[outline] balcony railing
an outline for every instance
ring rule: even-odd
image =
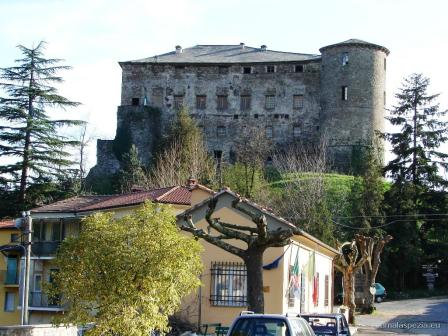
[[[59,241],[49,241],[41,242],[37,241],[37,242],[33,241],[32,244],[32,253],[35,255],[40,255],[38,256],[47,255],[54,255],[59,247],[61,242]]]
[[[41,308],[62,308],[61,304],[60,303],[60,297],[58,296],[54,296],[50,297],[47,295],[41,292],[30,292],[29,301],[29,305],[30,307]]]

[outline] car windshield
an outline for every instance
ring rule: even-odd
[[[337,320],[336,318],[328,317],[321,317],[301,316],[304,318],[308,321],[311,327],[317,335],[318,334],[336,334],[338,329],[337,326]]]
[[[288,328],[285,321],[281,319],[269,318],[242,318],[237,321],[236,325],[232,329],[230,336],[289,336]]]

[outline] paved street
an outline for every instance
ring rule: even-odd
[[[415,335],[448,336],[448,297],[440,298],[434,298],[407,300],[384,302],[376,305],[377,311],[372,315],[357,315],[356,320],[359,335],[373,335],[380,331],[386,332],[383,335],[396,335],[396,333],[410,335]]]

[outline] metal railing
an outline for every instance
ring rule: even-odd
[[[61,308],[60,297],[58,296],[54,296],[50,297],[47,295],[41,292],[30,292],[29,302],[29,306],[31,307],[50,308]]]
[[[33,241],[32,244],[32,253],[35,255],[40,255],[38,256],[47,255],[54,255],[59,247],[61,243],[60,241],[44,241],[46,242]]]

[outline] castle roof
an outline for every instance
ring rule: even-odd
[[[320,48],[319,52],[322,52],[328,49],[332,48],[348,46],[364,47],[369,48],[377,49],[381,50],[387,54],[385,55],[389,55],[390,51],[387,48],[377,44],[375,44],[365,41],[358,39],[350,39],[345,41]]]
[[[120,62],[120,64],[133,63],[173,63],[180,64],[185,63],[192,64],[205,63],[209,64],[254,63],[271,63],[276,62],[307,61],[320,59],[320,55],[297,53],[269,50],[264,46],[257,48],[241,45],[198,45],[183,49],[178,45],[175,51],[142,59],[124,62]]]

